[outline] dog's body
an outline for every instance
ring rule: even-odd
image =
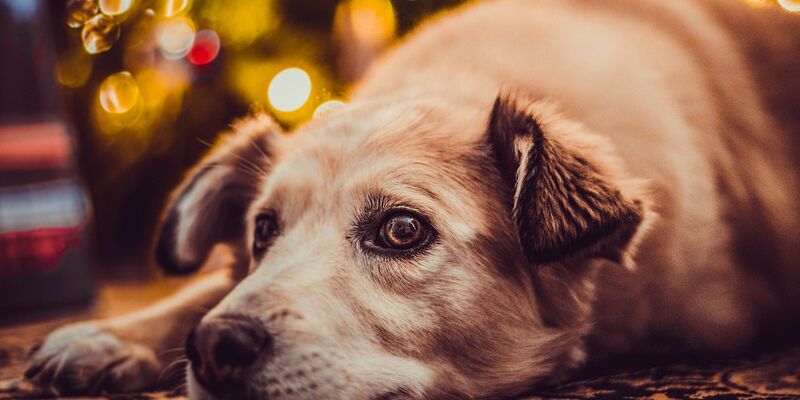
[[[651,346],[657,337],[703,351],[727,351],[750,343],[762,327],[800,315],[799,187],[794,149],[800,135],[800,18],[774,9],[752,10],[734,1],[509,0],[483,3],[446,15],[417,32],[379,62],[357,88],[350,105],[307,125],[287,139],[264,116],[245,122],[192,172],[171,201],[157,250],[161,264],[175,271],[191,271],[201,264],[215,243],[225,242],[233,249],[239,274],[217,272],[172,299],[136,315],[64,328],[53,334],[32,358],[31,379],[66,390],[135,389],[152,385],[170,357],[158,353],[177,345],[199,318],[185,316],[188,306],[213,307],[189,340],[190,396],[389,398],[511,396],[537,383],[555,381],[587,361]],[[384,243],[413,233],[409,247]]]

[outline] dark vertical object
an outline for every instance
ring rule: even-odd
[[[75,173],[76,149],[73,131],[62,115],[59,89],[55,81],[55,53],[44,0],[0,0],[0,131],[0,322],[16,316],[26,315],[35,310],[52,310],[64,305],[83,304],[92,297],[93,289],[86,237],[86,226],[90,215],[86,191]]]

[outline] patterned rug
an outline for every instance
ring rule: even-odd
[[[786,348],[720,360],[708,360],[686,363],[672,363],[639,368],[617,369],[605,372],[597,370],[584,373],[582,377],[569,383],[544,391],[533,392],[529,398],[560,399],[698,399],[714,400],[745,399],[800,399],[800,344]]]
[[[574,380],[566,384],[529,393],[524,399],[709,399],[718,400],[741,399],[800,399],[800,343],[787,347],[738,356],[734,358],[688,362],[673,362],[646,366],[639,362],[634,366],[597,368],[583,372]],[[35,389],[19,379],[22,373],[25,355],[32,343],[65,320],[0,329],[0,399],[53,398],[52,394]],[[114,400],[153,399],[181,399],[186,397],[181,393],[164,391],[159,392],[106,396]]]

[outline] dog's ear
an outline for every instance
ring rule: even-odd
[[[249,205],[257,194],[257,189],[267,175],[284,139],[277,125],[263,114],[234,123],[232,132],[224,135],[206,156],[191,170],[171,196],[163,215],[155,250],[156,260],[166,272],[177,274],[193,272],[203,264],[215,244],[227,243],[233,251],[238,264],[246,261],[244,219]]]
[[[618,188],[577,148],[569,147],[547,132],[527,103],[523,104],[507,96],[499,96],[494,105],[486,136],[503,179],[510,189],[512,217],[524,252],[530,264],[554,263],[573,255],[583,255],[606,258],[622,263],[628,245],[643,219],[643,206],[638,200],[626,199]]]

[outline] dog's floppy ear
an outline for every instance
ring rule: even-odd
[[[232,132],[222,136],[208,155],[191,170],[171,196],[164,213],[155,249],[156,260],[166,272],[176,274],[194,272],[203,264],[213,246],[220,243],[226,243],[233,249],[238,263],[246,262],[246,253],[244,242],[245,215],[251,202],[257,194],[257,188],[264,180],[284,139],[278,127],[264,114],[235,123]]]
[[[528,103],[522,104],[513,98],[501,95],[496,101],[492,110],[486,137],[493,152],[503,179],[512,191],[512,216],[522,246],[529,263],[540,264],[556,262],[569,256],[580,254],[608,258],[621,263],[625,255],[625,250],[643,218],[642,202],[626,198],[578,148],[568,147],[544,128]]]

